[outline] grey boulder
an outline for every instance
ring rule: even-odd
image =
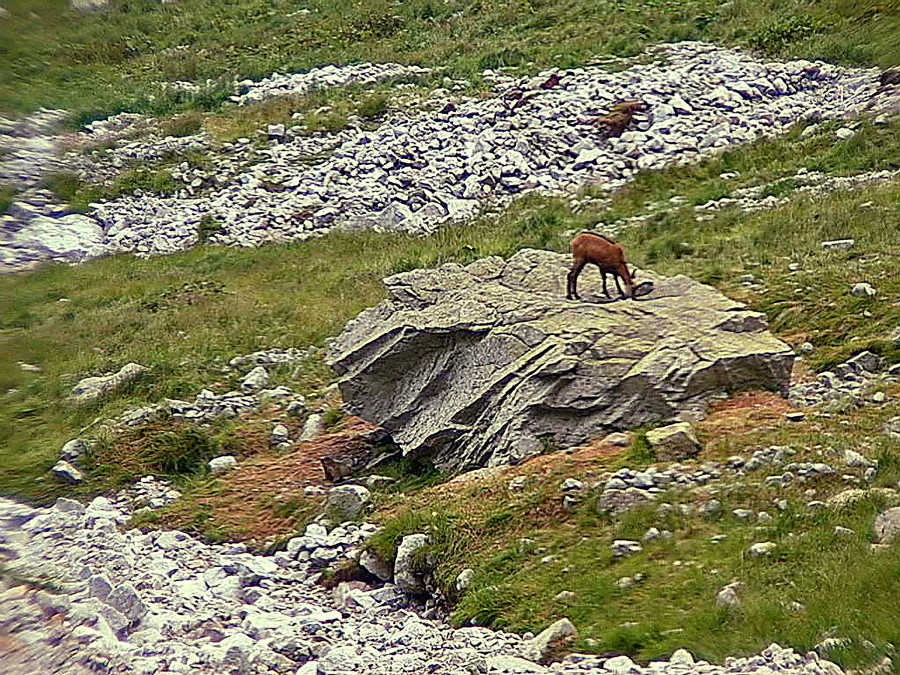
[[[404,592],[411,593],[421,593],[426,590],[420,576],[416,559],[417,552],[428,544],[428,537],[424,534],[412,534],[404,537],[398,548],[394,568],[394,581],[397,587]]]
[[[77,484],[84,481],[84,475],[80,470],[64,460],[60,460],[52,467],[51,471],[58,480],[72,484]]]
[[[26,226],[16,234],[13,240],[15,244],[21,247],[34,249],[50,257],[62,258],[71,262],[78,262],[91,257],[95,257],[103,253],[104,231],[93,218],[78,214],[72,214],[59,218],[53,218],[46,216],[39,216],[30,220]]]
[[[550,440],[563,448],[622,429],[676,422],[683,411],[703,412],[710,397],[722,392],[761,387],[787,393],[794,355],[789,346],[769,334],[764,316],[685,276],[663,277],[642,270],[641,278],[654,282],[653,293],[639,300],[606,301],[598,292],[601,286],[598,271],[586,268],[579,281],[585,302],[564,300],[570,256],[525,248],[506,261],[497,257],[481,259],[465,267],[455,264],[397,274],[384,280],[390,298],[358,315],[327,347],[327,362],[341,377],[339,384],[348,411],[384,428],[408,455],[429,455],[439,468],[460,469],[515,463],[541,452]]]
[[[895,507],[886,510],[878,515],[875,520],[873,528],[873,532],[876,543],[887,544],[892,543],[900,534],[900,507]]]
[[[689,458],[699,453],[701,446],[690,425],[684,421],[655,429],[647,432],[647,441],[655,452],[658,461],[676,461]]]
[[[357,518],[370,500],[370,493],[368,489],[359,485],[345,485],[333,488],[327,493],[325,505],[326,511],[329,515],[341,522]]]
[[[103,376],[90,377],[80,380],[72,390],[72,400],[78,404],[92,403],[108,393],[116,391],[145,372],[147,368],[135,363],[128,363],[116,373]]]

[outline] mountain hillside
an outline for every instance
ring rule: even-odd
[[[0,671],[14,673],[592,673],[898,673],[900,558],[900,14],[898,1],[748,2],[588,2],[197,0],[4,0],[0,13],[0,375]],[[602,233],[626,258],[632,285],[611,262],[588,265],[578,279],[579,299],[567,299],[571,239],[582,229]]]

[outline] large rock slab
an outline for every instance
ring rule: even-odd
[[[786,395],[794,357],[791,349],[768,332],[764,316],[685,276],[666,278],[642,270],[638,279],[654,281],[654,292],[639,300],[605,301],[596,269],[585,269],[579,281],[584,301],[565,301],[566,276],[570,262],[567,255],[524,248],[507,261],[493,256],[464,267],[456,264],[398,274],[384,280],[391,297],[352,320],[328,346],[327,361],[340,375],[342,397],[351,412],[386,429],[407,454],[430,455],[440,467],[457,469],[516,462],[542,451],[550,441],[566,446],[622,429],[677,421],[683,411],[702,412],[712,394],[751,388],[774,389]]]
[[[103,253],[103,230],[95,220],[87,216],[79,214],[72,214],[59,218],[40,216],[33,219],[12,238],[15,245],[36,250],[49,257],[61,258],[73,262],[79,262],[87,258],[95,257]]]
[[[108,393],[116,391],[145,372],[147,368],[136,363],[130,362],[124,366],[116,373],[100,376],[89,377],[80,380],[72,390],[70,399],[77,404],[92,403]]]

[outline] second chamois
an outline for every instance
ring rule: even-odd
[[[611,239],[601,234],[589,231],[585,231],[577,235],[571,242],[571,247],[573,258],[573,263],[567,277],[567,299],[580,299],[576,288],[578,276],[586,264],[591,263],[596,265],[601,272],[603,284],[603,292],[607,297],[611,297],[608,290],[606,277],[607,273],[612,274],[621,297],[634,298],[633,273],[629,271],[626,261],[623,247]],[[619,283],[620,276],[625,283],[627,290],[627,297]]]

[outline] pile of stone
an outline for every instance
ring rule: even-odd
[[[347,523],[328,532],[315,527],[292,544],[293,551],[264,556],[250,554],[242,544],[207,545],[180,531],[141,533],[127,528],[128,511],[101,497],[86,506],[63,498],[51,509],[32,508],[0,498],[0,538],[5,565],[20,576],[54,580],[54,591],[0,587],[0,636],[4,641],[3,671],[12,675],[51,671],[65,675],[112,670],[124,674],[199,674],[391,675],[429,672],[442,675],[533,673],[639,675],[681,675],[690,669],[718,675],[749,675],[763,671],[776,675],[841,675],[839,668],[813,655],[803,657],[774,645],[755,658],[728,659],[722,667],[695,660],[681,649],[667,661],[656,661],[647,669],[623,657],[571,654],[549,668],[534,662],[546,656],[553,643],[577,632],[572,623],[562,619],[537,636],[521,636],[474,627],[457,629],[419,616],[391,583],[375,589],[358,582],[342,583],[332,593],[317,585],[318,571],[298,554],[309,551],[307,539],[340,547],[355,545],[372,527],[363,524],[354,533]]]
[[[378,529],[375,525],[368,523],[358,524],[348,521],[334,528],[329,532],[326,527],[318,523],[308,525],[303,535],[289,540],[287,544],[287,553],[296,560],[309,561],[313,566],[323,567],[344,560],[358,560],[362,552],[360,545]]]
[[[231,391],[219,394],[205,388],[198,393],[193,402],[167,398],[163,402],[128,409],[117,417],[103,421],[96,430],[114,432],[124,429],[140,427],[165,415],[177,420],[186,420],[197,423],[209,423],[223,418],[227,419],[258,410],[266,404],[275,403],[287,414],[301,416],[307,413],[308,409],[305,397],[285,386],[268,387],[269,375],[263,366],[257,365],[242,378],[239,391]],[[115,392],[148,369],[132,362],[113,374],[82,379],[72,390],[72,401],[78,404],[91,403],[106,395]],[[233,358],[224,370],[229,371],[244,369],[247,365],[264,363],[270,365],[291,364],[319,353],[319,349],[312,346],[304,350],[294,348],[265,350]],[[82,461],[92,441],[86,438],[72,439],[62,447],[58,463],[51,470],[58,480],[70,483],[83,483]],[[310,429],[300,439],[307,440],[321,432],[321,415],[311,415],[307,425]],[[277,438],[284,448],[290,447],[287,431],[282,425],[281,437]],[[273,432],[273,441],[280,434]]]
[[[273,147],[269,161],[254,166],[249,180],[199,199],[125,199],[98,210],[110,248],[147,254],[168,252],[194,245],[190,224],[206,212],[226,224],[216,240],[229,244],[256,245],[265,241],[305,238],[339,225],[421,233],[431,231],[443,221],[473,215],[487,196],[502,203],[528,190],[567,191],[590,179],[609,187],[621,186],[639,169],[660,167],[675,161],[691,162],[725,147],[778,131],[804,116],[839,117],[852,105],[863,106],[877,89],[876,71],[846,71],[823,63],[795,62],[779,64],[757,62],[744,53],[686,42],[661,50],[670,63],[641,65],[613,75],[597,67],[564,72],[561,83],[510,112],[502,98],[461,100],[454,110],[389,121],[375,133],[348,129],[335,136],[339,144],[328,161],[309,168],[302,164],[308,153],[287,142]],[[599,129],[583,123],[618,99],[638,97],[650,104],[652,115],[642,128],[606,142]],[[510,81],[497,84],[499,91],[528,84]],[[264,182],[288,187],[273,195]]]
[[[321,354],[321,349],[313,345],[305,349],[292,348],[284,349],[274,349],[260,350],[247,355],[233,357],[228,364],[228,369],[237,370],[250,366],[285,365],[293,364],[305,359]]]
[[[780,467],[779,472],[767,476],[762,483],[767,486],[783,488],[796,484],[806,484],[839,474],[843,482],[858,485],[873,483],[878,471],[877,463],[852,450],[846,450],[835,462],[795,462],[790,460],[797,452],[788,446],[770,446],[756,449],[749,458],[738,455],[731,456],[724,463],[706,462],[696,468],[676,462],[665,467],[651,466],[643,469],[621,468],[611,474],[604,474],[588,488],[600,492],[595,507],[602,512],[618,515],[636,506],[658,502],[659,498],[674,491],[694,491],[705,486],[704,494],[711,495],[721,488],[733,487],[735,478],[739,479],[750,472],[769,467]],[[672,505],[664,502],[659,505],[661,515],[676,510],[687,517],[696,511],[707,517],[717,517],[722,509],[720,503],[713,499],[694,509],[686,505]],[[585,487],[582,482],[567,478],[562,486],[564,505],[578,503],[566,487],[578,482],[579,491]],[[519,489],[525,477],[517,477],[510,482],[510,490]]]
[[[181,498],[181,492],[173,487],[170,482],[152,475],[146,475],[137,482],[121,490],[109,499],[112,508],[128,513],[135,512],[141,509],[157,510],[169,505]]]
[[[294,558],[306,549],[295,539],[295,551],[268,556],[253,555],[241,544],[208,546],[182,532],[119,531],[128,522],[128,513],[100,497],[87,506],[61,498],[53,509],[35,509],[0,499],[0,533],[6,565],[19,575],[37,579],[53,578],[60,593],[40,595],[16,590],[0,593],[0,605],[5,609],[0,630],[15,633],[9,643],[23,667],[14,674],[34,672],[42,652],[68,657],[67,672],[114,665],[119,673],[295,673],[324,675],[351,672],[376,674],[428,672],[462,675],[470,663],[483,665],[496,655],[516,658],[525,643],[520,637],[478,629],[455,630],[402,609],[404,595],[389,585],[376,589],[344,586],[333,595],[315,583],[319,573],[308,563]],[[366,524],[353,531],[349,523],[325,533],[315,528],[304,535],[321,543],[345,548],[373,529]]]
[[[819,373],[813,382],[795,384],[791,388],[789,399],[791,403],[797,407],[808,406],[822,406],[835,405],[840,406],[848,402],[859,404],[866,400],[868,391],[878,385],[897,380],[900,375],[900,366],[896,365],[886,369],[882,358],[871,352],[865,351],[836,366],[831,370]],[[884,400],[883,395],[877,397]]]
[[[291,74],[274,74],[259,81],[245,80],[236,84],[243,92],[230,98],[240,105],[261,101],[276,96],[301,96],[316,88],[350,85],[359,85],[368,87],[387,80],[420,79],[431,74],[431,69],[415,66],[409,66],[393,63],[363,63],[341,67],[330,65],[312,69],[307,72]]]
[[[733,207],[748,212],[770,209],[787,204],[795,194],[817,196],[829,192],[844,190],[850,190],[875,183],[880,183],[895,180],[900,176],[900,170],[885,170],[869,172],[851,176],[830,176],[824,173],[801,168],[795,175],[762,185],[735,189],[726,197],[710,201],[695,207],[696,211],[716,211]],[[788,187],[790,194],[779,197],[767,193],[784,185]]]
[[[730,658],[722,665],[714,665],[704,661],[696,661],[690,653],[683,649],[675,651],[668,661],[652,662],[646,667],[640,666],[626,656],[605,657],[590,655],[571,655],[564,660],[562,669],[556,671],[562,675],[576,675],[582,673],[604,672],[614,675],[662,675],[692,673],[703,673],[707,675],[756,675],[767,672],[818,675],[840,675],[840,668],[812,653],[802,656],[791,649],[772,644],[759,655],[747,658]]]

